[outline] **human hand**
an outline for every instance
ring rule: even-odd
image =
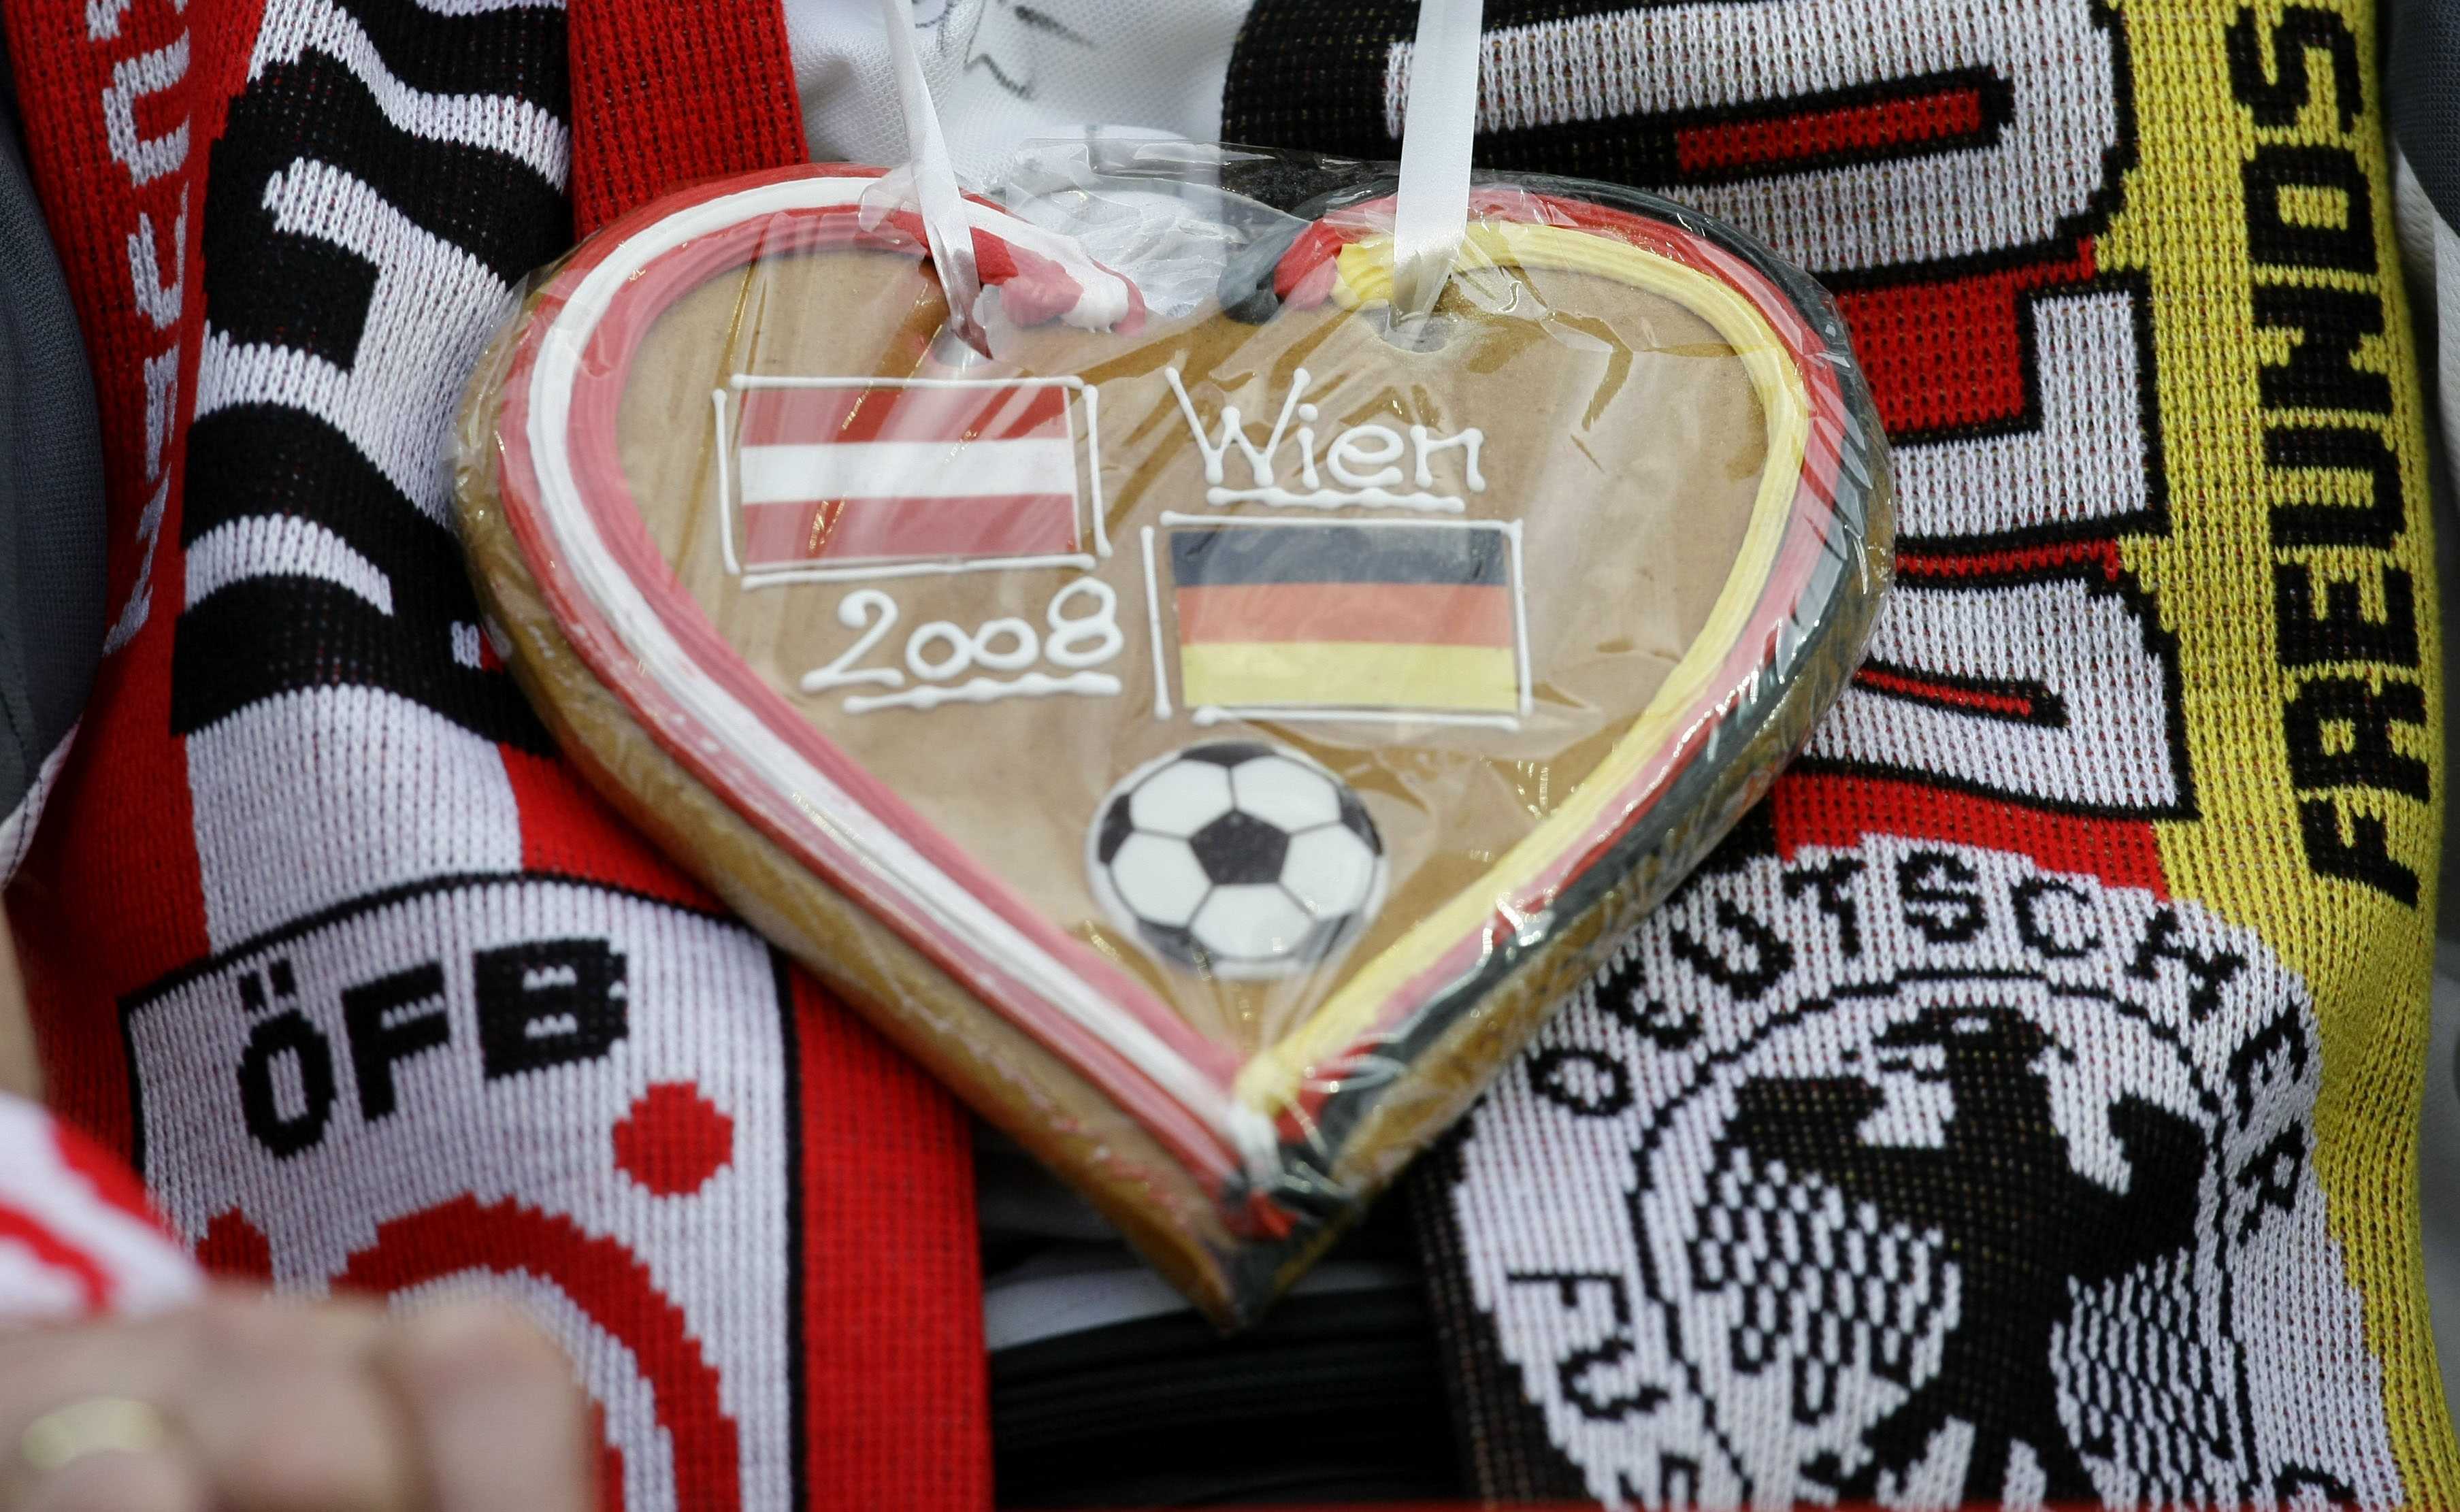
[[[458,1304],[400,1320],[365,1302],[286,1303],[228,1289],[185,1311],[141,1320],[0,1332],[0,1512],[585,1512],[594,1507],[594,1445],[583,1397],[562,1352],[517,1313],[498,1305]]]

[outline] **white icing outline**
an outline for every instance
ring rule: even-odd
[[[730,390],[720,387],[711,391],[716,425],[714,436],[715,463],[718,475],[720,539],[723,563],[729,575],[740,579],[743,573],[734,545],[731,502],[732,485],[728,459],[728,408]]]
[[[914,844],[851,796],[700,670],[643,591],[603,543],[576,479],[570,443],[572,402],[590,335],[635,275],[666,252],[756,217],[855,202],[877,181],[870,178],[799,177],[718,196],[680,209],[617,244],[581,277],[536,344],[525,437],[538,486],[536,516],[566,570],[641,671],[683,714],[724,735],[732,753],[778,797],[837,838],[849,861],[873,872],[872,885],[907,904],[950,936],[972,943],[1053,1010],[1098,1038],[1225,1142],[1253,1181],[1268,1183],[1281,1169],[1275,1122],[1236,1097],[984,901],[955,884]],[[983,228],[1001,235],[1015,219],[988,206],[968,206]]]
[[[739,586],[748,591],[795,584],[876,581],[1060,566],[1090,570],[1097,564],[1096,559],[1087,553],[995,559],[978,559],[963,562],[924,562],[839,568],[797,568],[745,574]]]
[[[1483,727],[1516,732],[1522,728],[1522,719],[1516,715],[1470,713],[1431,711],[1417,713],[1393,710],[1273,706],[1205,706],[1191,711],[1192,721],[1202,727],[1235,720],[1261,723],[1322,722],[1328,723],[1367,722],[1401,725],[1424,724]]]
[[[1509,575],[1514,609],[1518,715],[1453,713],[1291,708],[1280,706],[1199,706],[1190,713],[1196,723],[1205,725],[1244,718],[1277,721],[1410,723],[1482,726],[1516,731],[1534,712],[1534,684],[1527,626],[1522,522],[1476,520],[1354,519],[1338,523],[1365,527],[1496,531],[1509,541]],[[1269,518],[1224,517],[1164,511],[1157,518],[1162,526],[1194,526],[1212,529],[1292,527],[1320,528],[1325,522]],[[1157,600],[1152,527],[1145,527],[1146,568],[1149,602]],[[1155,649],[1157,680],[1160,676],[1161,647],[1157,613],[1155,620]],[[1166,707],[1156,716],[1168,716]]]
[[[1014,697],[1044,697],[1064,694],[1091,696],[1116,696],[1123,689],[1118,677],[1105,673],[1079,671],[1057,677],[1037,671],[1006,681],[979,676],[954,688],[931,684],[892,694],[852,696],[840,705],[847,713],[859,715],[881,710],[902,708],[927,711],[951,703],[984,704]]]
[[[1077,381],[1085,401],[1090,503],[1096,555],[1105,561],[1113,555],[1106,522],[1107,507],[1102,482],[1102,459],[1099,437],[1099,385]]]
[[[1317,520],[1264,517],[1222,517],[1164,510],[1156,519],[1163,525],[1258,527],[1322,528],[1328,522]],[[1518,522],[1485,520],[1450,521],[1369,518],[1331,522],[1343,525],[1383,528],[1415,528],[1444,530],[1490,529],[1516,536]]]
[[[1516,519],[1508,522],[1512,563],[1511,571],[1513,586],[1516,647],[1520,690],[1520,714],[1524,719],[1534,713],[1534,678],[1527,623],[1523,542],[1523,521]]]
[[[1141,529],[1144,583],[1156,680],[1155,719],[1167,720],[1173,713],[1158,602],[1154,527],[1146,526]]]
[[[737,373],[729,378],[728,390],[813,390],[890,388],[954,389],[1055,387],[1068,392],[1062,410],[1072,433],[1076,410],[1074,395],[1084,395],[1087,423],[1085,459],[1091,486],[1077,489],[1076,508],[1086,508],[1089,491],[1094,551],[1005,557],[909,559],[824,566],[813,564],[747,572],[738,565],[733,541],[732,482],[726,459],[729,443],[723,402],[719,407],[720,427],[716,438],[724,557],[728,568],[746,591],[795,584],[865,581],[969,572],[1064,566],[1089,571],[1111,553],[1102,509],[1097,390],[1076,375],[975,378],[770,375]],[[1085,533],[1077,521],[1080,544]]]
[[[1302,494],[1275,486],[1248,489],[1208,488],[1205,501],[1216,506],[1253,501],[1274,507],[1307,507],[1327,510],[1349,507],[1415,509],[1430,512],[1465,513],[1466,505],[1462,498],[1427,493],[1394,494],[1380,488],[1347,492],[1326,489]]]
[[[1028,385],[1055,386],[1078,392],[1088,387],[1085,379],[1072,375],[1033,376],[1028,375],[989,378],[823,376],[785,374],[736,374],[729,380],[732,389],[830,389],[889,387],[961,389]]]

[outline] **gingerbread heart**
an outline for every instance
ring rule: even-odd
[[[739,910],[1097,1203],[1190,1295],[1225,1323],[1251,1318],[1423,1146],[1760,793],[1852,670],[1886,578],[1891,511],[1879,433],[1834,311],[1814,287],[1736,234],[1624,190],[1506,182],[1481,187],[1454,284],[1424,323],[1389,319],[1389,207],[1368,196],[1232,256],[1217,297],[1163,311],[1065,238],[986,204],[971,207],[998,355],[958,347],[913,220],[878,209],[876,170],[816,167],[705,185],[631,215],[542,276],[472,386],[459,498],[475,571],[516,669],[574,756],[618,803]]]

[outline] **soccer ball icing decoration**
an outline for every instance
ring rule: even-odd
[[[1631,191],[1537,180],[1481,183],[1455,274],[1430,318],[1392,319],[1389,187],[1360,178],[1330,199],[1242,214],[1213,284],[1102,261],[1037,216],[970,204],[990,355],[954,341],[916,220],[884,200],[877,171],[824,165],[696,187],[609,226],[539,279],[472,382],[458,480],[464,534],[499,644],[571,754],[614,800],[746,917],[1088,1195],[1198,1302],[1226,1323],[1252,1318],[1479,1089],[1543,1017],[1754,800],[1854,669],[1886,579],[1891,502],[1880,433],[1834,310],[1813,285],[1735,232]]]
[[[1222,741],[1198,745],[1162,758],[1124,779],[1101,810],[1090,862],[1094,891],[1112,920],[1179,967],[1234,978],[1279,977],[1324,961],[1357,933],[1382,898],[1385,877],[1381,839],[1362,800],[1340,779],[1302,754],[1255,742]]]

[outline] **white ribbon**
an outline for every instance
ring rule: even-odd
[[[1391,309],[1399,322],[1412,321],[1430,312],[1453,269],[1467,225],[1481,54],[1482,0],[1421,0],[1404,123],[1393,243],[1395,264]]]
[[[913,38],[914,21],[910,0],[878,0],[886,30],[904,123],[911,176],[932,262],[949,308],[951,330],[978,351],[989,355],[988,336],[976,313],[981,287],[974,253],[971,223]]]

